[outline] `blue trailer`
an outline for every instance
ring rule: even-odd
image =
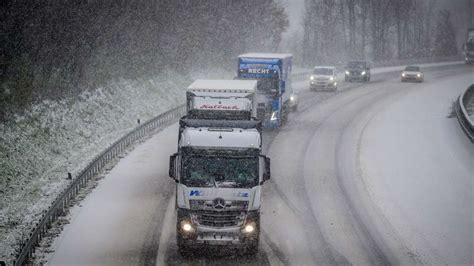
[[[291,86],[292,54],[259,53],[242,54],[238,58],[238,79],[253,79],[258,80],[257,91],[257,119],[262,120],[264,128],[278,128],[287,120],[291,105],[290,94],[292,93]]]

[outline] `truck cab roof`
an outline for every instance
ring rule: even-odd
[[[288,54],[272,53],[245,53],[247,54],[242,54],[237,57],[242,58],[263,58],[280,59],[291,58],[292,56],[292,54]]]
[[[245,120],[241,121],[223,120],[208,120],[190,119],[182,118],[180,121],[179,140],[180,146],[203,147],[212,147],[246,149],[252,148],[257,149],[261,149],[261,135],[262,131],[261,122],[257,120]]]
[[[257,85],[257,80],[214,80],[196,79],[192,84],[188,86],[187,91],[197,93],[210,93],[208,92],[226,94],[234,92],[235,93],[245,93],[247,94],[255,92]]]
[[[227,128],[197,127],[186,127],[181,133],[180,146],[186,146],[198,148],[211,148],[234,149],[261,149],[261,136],[257,129]]]

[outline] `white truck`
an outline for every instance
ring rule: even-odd
[[[269,128],[278,129],[286,122],[290,111],[297,110],[298,101],[297,96],[293,91],[291,83],[292,62],[293,54],[259,53],[247,53],[238,56],[238,64],[237,77],[241,79],[257,79],[259,82],[257,90],[258,98],[258,103],[257,118],[261,120],[265,128]]]
[[[222,119],[241,120],[249,120],[253,117],[257,117],[257,101],[256,96],[257,84],[257,80],[209,80],[197,79],[187,88],[186,95],[187,117],[191,119],[205,119],[218,120]]]
[[[248,254],[257,254],[260,229],[260,211],[262,188],[263,183],[270,179],[270,159],[262,154],[262,127],[260,121],[252,120],[215,120],[181,119],[178,144],[178,152],[170,157],[169,175],[176,183],[176,207],[177,211],[176,232],[178,249],[182,255],[187,255],[195,248],[200,247],[229,245],[241,247]]]

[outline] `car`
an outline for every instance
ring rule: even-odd
[[[401,76],[401,82],[412,81],[419,82],[423,82],[424,80],[424,75],[419,66],[406,66],[404,70],[402,71]]]
[[[336,68],[333,66],[315,66],[313,69],[312,74],[310,77],[310,90],[313,91],[320,89],[323,90],[329,90],[336,91],[337,89],[337,79]]]
[[[363,81],[367,82],[370,81],[371,75],[370,68],[370,64],[366,61],[359,60],[357,61],[349,61],[346,67],[345,68],[345,81],[349,81],[350,82],[356,80]]]

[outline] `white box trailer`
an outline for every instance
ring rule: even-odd
[[[219,120],[223,119],[232,120],[249,120],[257,115],[257,102],[256,98],[257,80],[211,80],[197,79],[187,89],[186,94],[187,114],[187,118],[194,119],[202,119]]]

